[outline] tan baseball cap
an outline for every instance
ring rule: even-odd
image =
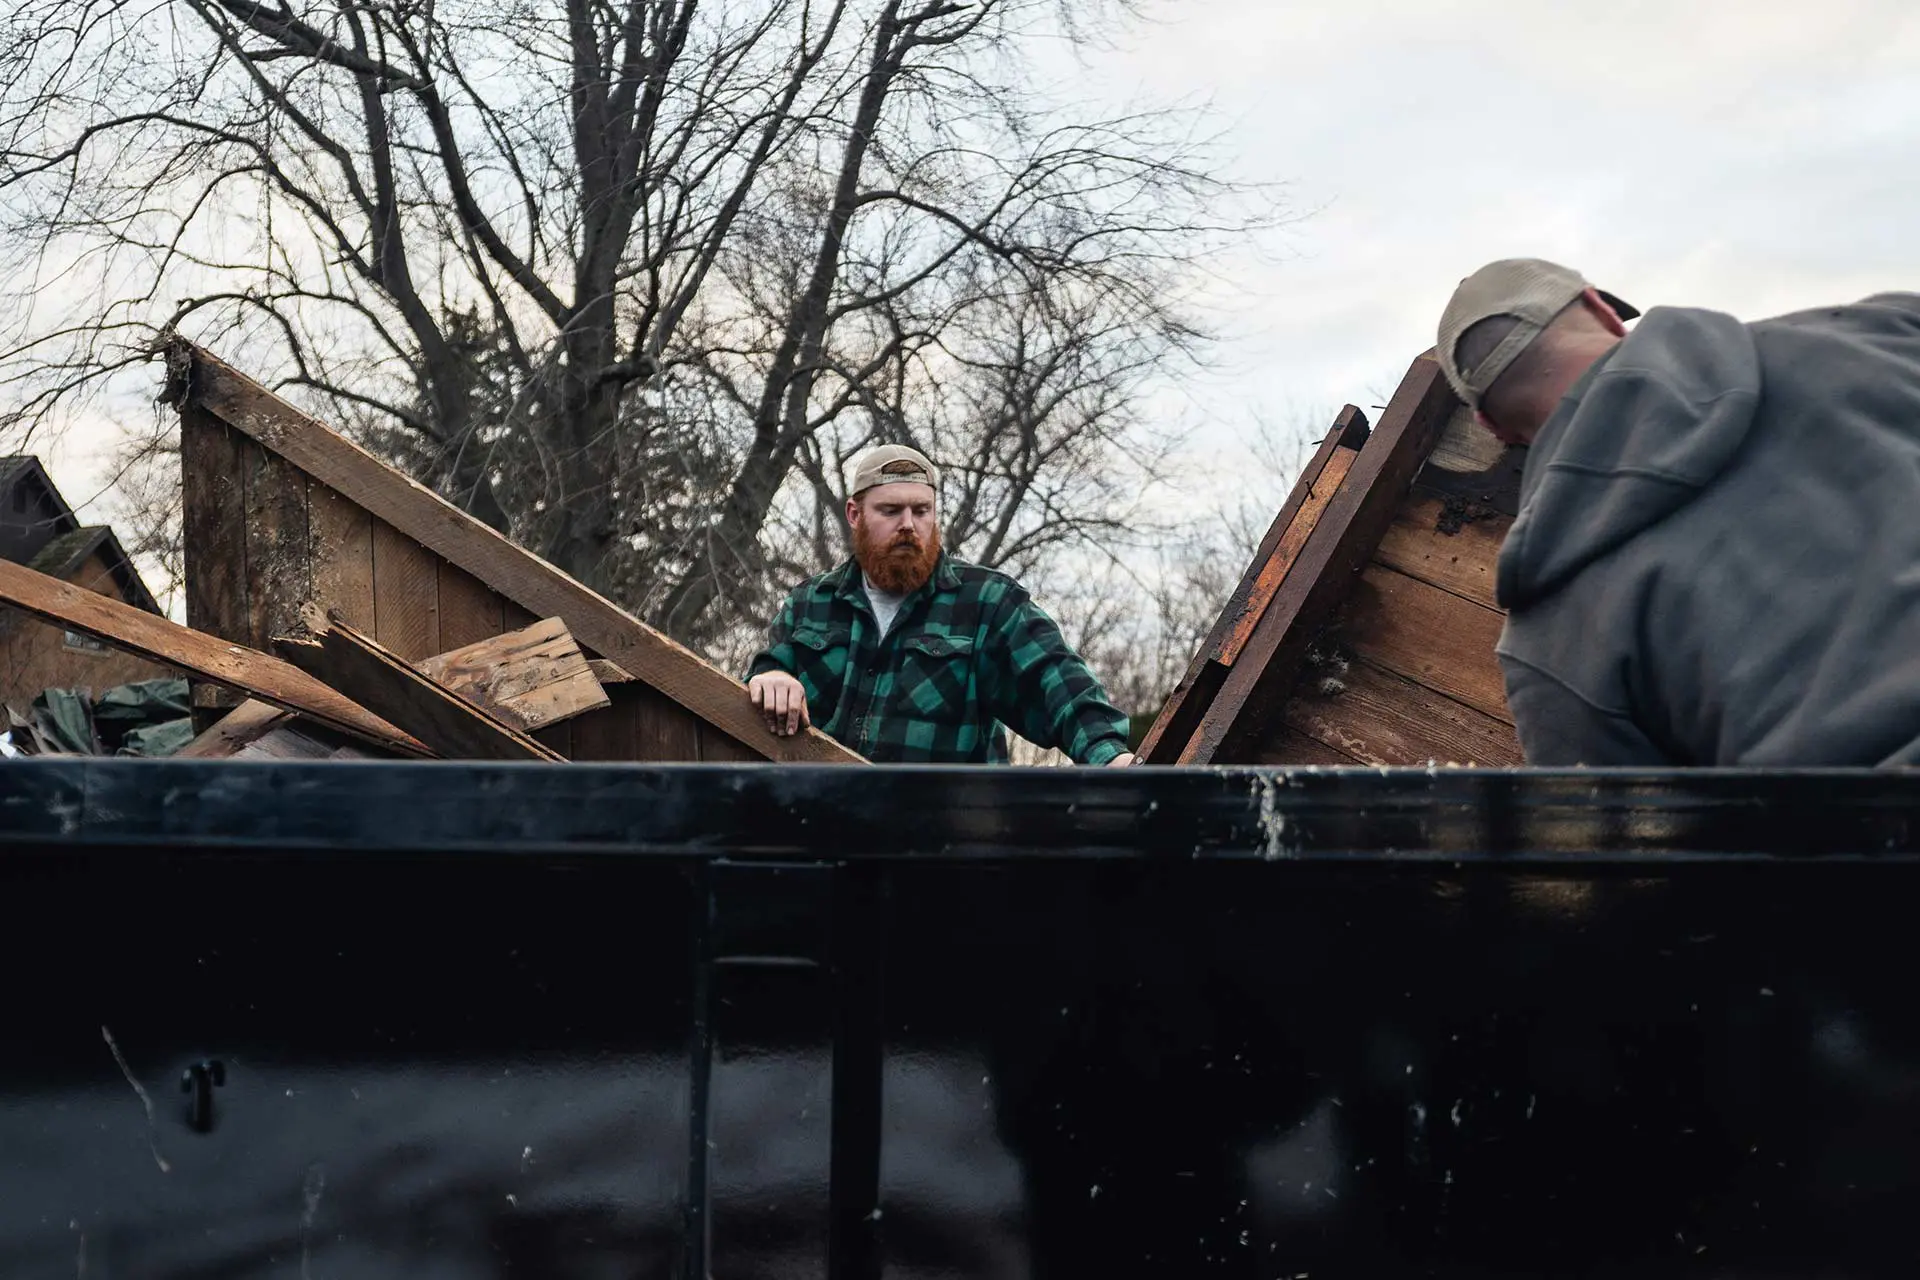
[[[1439,322],[1436,356],[1452,388],[1468,406],[1479,410],[1481,398],[1507,368],[1590,285],[1577,271],[1540,259],[1509,259],[1489,263],[1462,281],[1452,296]],[[1458,367],[1457,350],[1461,338],[1476,323],[1500,316],[1511,316],[1519,321],[1510,334],[1472,370]],[[1638,316],[1640,311],[1605,291],[1596,291],[1625,320]]]
[[[856,460],[849,494],[854,497],[868,489],[879,485],[904,482],[925,484],[937,490],[939,473],[927,458],[916,450],[900,445],[882,445],[869,450]]]

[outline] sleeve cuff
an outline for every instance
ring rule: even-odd
[[[1128,744],[1124,739],[1108,737],[1098,740],[1087,750],[1086,758],[1080,763],[1090,766],[1104,766],[1128,751]]]

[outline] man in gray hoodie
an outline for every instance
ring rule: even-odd
[[[1456,391],[1503,441],[1529,444],[1518,513],[1499,556],[1497,598],[1510,613],[1498,650],[1526,758],[1535,765],[1920,765],[1920,294],[1893,293],[1749,324],[1710,310],[1655,307],[1629,332],[1635,311],[1566,268],[1534,259],[1493,262],[1461,283],[1441,319],[1436,357]]]

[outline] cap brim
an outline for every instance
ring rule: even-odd
[[[1615,295],[1604,290],[1595,289],[1596,293],[1612,308],[1621,320],[1630,320],[1641,316],[1640,311]]]

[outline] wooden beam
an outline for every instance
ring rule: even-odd
[[[386,748],[411,756],[431,754],[422,743],[304,672],[269,655],[183,627],[164,618],[91,591],[76,587],[10,562],[0,561],[0,601],[63,627],[86,634],[116,648],[178,668],[204,680],[244,690],[255,697]]]
[[[1261,731],[1276,722],[1281,704],[1291,691],[1302,659],[1315,634],[1332,620],[1359,570],[1370,560],[1457,401],[1430,355],[1423,354],[1412,363],[1381,419],[1320,519],[1180,756],[1179,763],[1204,764],[1248,759],[1257,748]]]
[[[1319,490],[1319,479],[1338,452],[1358,452],[1370,434],[1366,417],[1356,406],[1345,406],[1292,489],[1256,552],[1244,576],[1222,610],[1210,634],[1143,739],[1139,754],[1147,763],[1172,763],[1178,760],[1223,683],[1229,667],[1245,642],[1232,645],[1232,658],[1226,657],[1230,637],[1244,626],[1248,636],[1271,601],[1272,590],[1261,593],[1260,580],[1267,566],[1282,553],[1282,545],[1301,511]]]
[[[306,620],[316,640],[280,639],[275,646],[291,661],[328,684],[375,708],[444,757],[561,762],[565,758],[436,683],[397,655],[345,623],[339,616],[324,617],[312,612]]]
[[[579,647],[560,618],[548,618],[523,629],[493,636],[423,661],[416,667],[429,678],[524,733],[612,704]]]
[[[173,758],[219,759],[231,757],[258,738],[291,721],[291,714],[265,701],[249,699],[223,717],[177,752]]]
[[[743,685],[689,650],[421,486],[198,347],[176,337],[168,349],[170,398],[186,410],[201,408],[356,503],[393,528],[538,617],[560,616],[580,642],[767,758],[793,762],[859,763],[863,759],[815,729],[790,737],[773,736],[750,704]]]

